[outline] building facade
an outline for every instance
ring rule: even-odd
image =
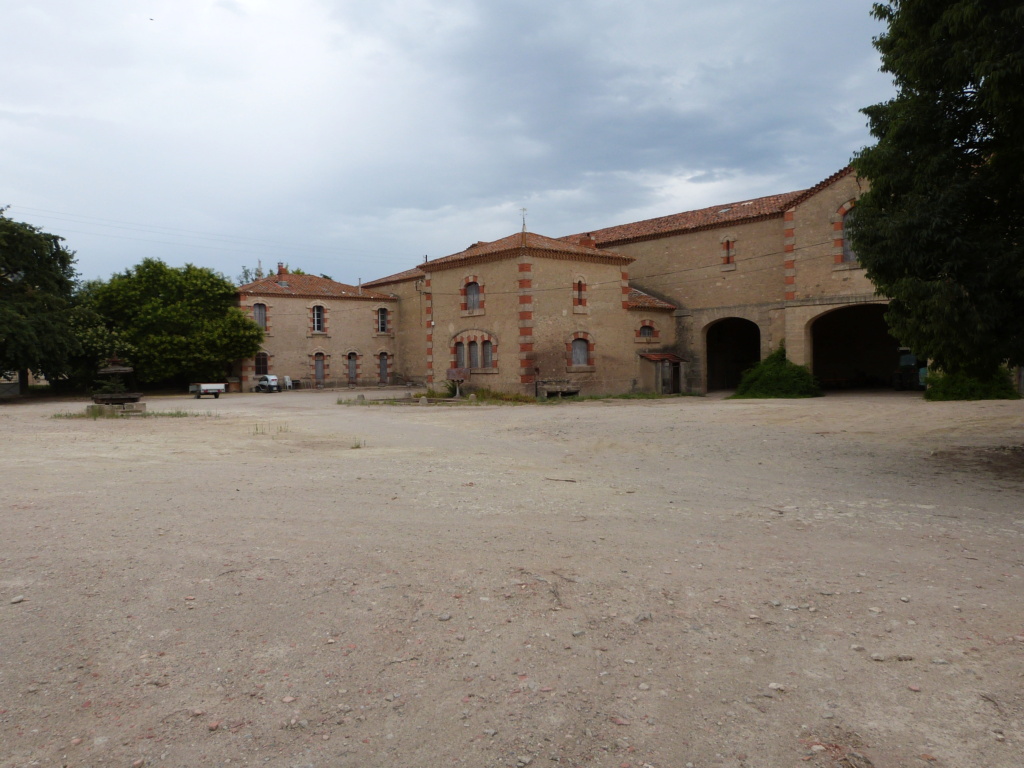
[[[426,262],[416,269],[366,284],[369,288],[394,295],[399,304],[399,347],[410,366],[409,377],[432,385],[457,375],[470,386],[526,394],[582,393],[603,394],[636,391],[679,391],[681,359],[674,354],[674,306],[630,287],[628,268],[633,259],[586,242],[570,243],[523,231],[494,242],[474,244],[462,252]],[[666,365],[675,367],[675,377],[660,375]]]
[[[397,300],[392,296],[341,283],[319,276],[288,273],[283,264],[278,264],[278,272],[238,288],[239,306],[266,332],[262,348],[255,357],[237,362],[235,366],[243,391],[250,390],[262,374],[277,374],[283,387],[286,377],[297,387],[305,388],[386,384],[394,383],[397,368],[395,337]]]
[[[883,321],[887,300],[876,293],[844,234],[866,185],[847,167],[808,189],[731,203],[554,239],[525,231],[434,260],[358,288],[319,278],[281,273],[239,288],[240,305],[267,328],[265,357],[241,363],[246,382],[263,371],[287,374],[314,385],[332,382],[366,384],[401,381],[435,384],[459,376],[472,387],[523,393],[701,392],[734,388],[744,372],[784,342],[789,360],[807,365],[826,387],[886,385],[898,363],[899,349]]]

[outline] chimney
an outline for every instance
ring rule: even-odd
[[[278,262],[277,273],[279,275],[284,275],[288,274],[285,266],[283,262]]]
[[[592,248],[596,248],[597,244],[590,234],[590,232],[579,239],[579,245],[585,247]]]

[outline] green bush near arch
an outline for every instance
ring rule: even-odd
[[[806,367],[793,363],[787,359],[784,344],[780,344],[779,348],[743,374],[736,392],[731,398],[803,398],[820,396],[822,392],[815,378]]]

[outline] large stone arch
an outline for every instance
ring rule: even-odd
[[[745,318],[732,316],[718,319],[704,327],[705,390],[710,391],[736,388],[744,371],[756,364],[761,358],[761,329],[758,324]]]
[[[887,387],[891,385],[892,375],[899,363],[899,342],[890,335],[884,317],[887,307],[885,303],[858,303],[825,311],[811,318],[807,324],[808,348],[811,352],[809,362],[812,371],[824,388],[829,389]]]

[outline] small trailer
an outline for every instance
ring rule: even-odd
[[[226,392],[227,385],[223,383],[198,383],[189,385],[189,393],[193,394],[197,400],[204,395],[213,395],[215,399],[219,398],[220,394]]]

